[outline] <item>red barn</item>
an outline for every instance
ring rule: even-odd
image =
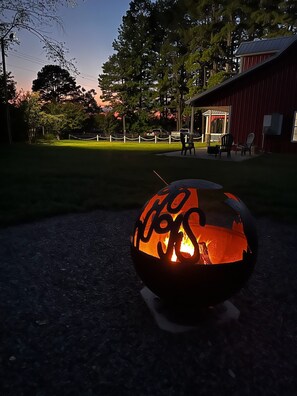
[[[234,137],[235,143],[244,142],[250,132],[255,132],[255,147],[261,150],[276,152],[297,152],[297,35],[292,36],[241,43],[236,54],[241,59],[241,69],[240,73],[217,86],[202,93],[190,99],[187,103],[194,107],[226,112],[229,116],[228,130]]]

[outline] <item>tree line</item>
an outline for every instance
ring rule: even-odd
[[[14,141],[21,140],[33,140],[38,132],[42,134],[60,136],[66,135],[67,131],[82,130],[87,131],[119,128],[119,121],[111,114],[105,117],[95,99],[95,90],[86,91],[83,87],[77,85],[74,75],[78,73],[73,60],[66,59],[67,49],[64,44],[53,39],[47,32],[54,26],[64,26],[59,14],[60,6],[69,7],[75,6],[78,0],[8,0],[0,2],[0,35],[2,56],[0,66],[0,141],[11,142],[11,134]],[[15,35],[19,30],[25,30],[38,38],[46,51],[49,64],[43,67],[32,84],[32,92],[17,92],[14,77],[4,69],[5,53],[9,48],[16,44]]]
[[[58,138],[68,136],[68,133],[76,131],[97,131],[103,127],[104,119],[102,117],[102,111],[95,99],[96,93],[94,89],[87,91],[82,87],[76,84],[75,78],[65,69],[57,65],[45,65],[37,75],[37,77],[32,84],[32,92],[16,92],[15,83],[10,72],[7,76],[7,94],[9,102],[10,112],[12,114],[11,121],[14,133],[14,140],[26,140],[33,141],[39,135]],[[4,103],[4,83],[0,76],[0,105]],[[3,112],[0,121],[3,125]]]
[[[43,67],[32,84],[32,93],[17,92],[13,76],[8,72],[4,81],[3,71],[0,65],[0,127],[2,132],[5,128],[4,106],[9,105],[15,140],[34,139],[37,131],[50,132],[58,137],[72,130],[115,132],[123,131],[121,120],[125,119],[126,131],[134,133],[146,132],[150,127],[162,127],[168,130],[182,128],[189,118],[189,110],[185,106],[185,101],[192,96],[221,82],[237,73],[239,66],[234,53],[242,41],[294,34],[297,30],[297,2],[293,0],[224,0],[217,2],[207,0],[132,0],[119,28],[117,37],[113,43],[113,53],[104,64],[98,82],[102,92],[101,99],[108,103],[110,110],[107,114],[97,105],[94,90],[87,91],[77,84],[74,75],[77,71],[72,62],[65,59],[65,47],[44,34],[44,26],[49,26],[53,23],[61,23],[57,15],[58,4],[73,5],[73,0],[58,1],[9,0],[0,3],[0,37],[6,48],[13,44],[9,39],[13,30],[25,29],[38,36],[47,50],[49,59],[56,62]]]
[[[160,124],[165,127],[174,119],[178,130],[186,120],[188,109],[185,109],[185,101],[192,96],[221,82],[237,73],[239,68],[238,61],[233,55],[241,42],[250,40],[294,34],[297,30],[297,2],[293,0],[225,0],[217,2],[209,0],[133,0],[121,24],[117,38],[113,43],[114,52],[103,65],[103,71],[99,76],[99,86],[102,91],[102,99],[109,102],[115,110],[125,118],[129,130],[141,132],[158,116]]]

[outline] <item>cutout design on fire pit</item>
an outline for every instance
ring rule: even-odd
[[[150,199],[136,223],[133,242],[135,248],[154,257],[174,263],[189,264],[218,264],[235,262],[243,259],[243,254],[249,250],[241,219],[237,213],[233,214],[231,228],[207,224],[208,215],[204,209],[199,206],[199,193],[203,194],[197,188],[178,186],[170,186],[163,189]],[[227,200],[238,199],[230,194],[225,194],[224,206]]]
[[[131,240],[131,253],[136,271],[147,287],[158,296],[168,301],[189,302],[201,305],[215,304],[223,301],[239,290],[252,273],[256,259],[257,251],[257,238],[256,229],[250,213],[242,201],[232,194],[224,192],[222,186],[214,183],[202,180],[189,179],[174,182],[162,189],[145,204],[136,222]]]

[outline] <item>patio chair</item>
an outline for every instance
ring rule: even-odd
[[[187,155],[186,154],[189,149],[190,154],[192,154],[192,148],[194,151],[194,156],[195,154],[195,148],[192,134],[188,135],[187,141],[186,143],[184,134],[181,133],[181,137],[182,147],[181,154]]]
[[[193,135],[191,134],[189,135],[188,136],[188,140],[185,144],[185,156],[187,152],[188,149],[190,153],[191,156],[192,152],[192,148],[194,152],[194,156],[195,154],[195,148],[194,144]]]
[[[227,157],[230,157],[231,155],[231,150],[233,143],[233,135],[229,133],[228,134],[224,134],[221,139],[221,143],[219,149],[219,157],[221,157],[221,153],[223,152],[227,152]]]
[[[247,151],[248,151],[251,156],[251,150],[255,137],[255,133],[249,133],[247,137],[246,142],[237,146],[238,149],[241,149],[241,155],[245,155]]]

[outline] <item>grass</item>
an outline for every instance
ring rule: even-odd
[[[251,160],[236,163],[177,158],[154,155],[161,152],[180,150],[180,144],[124,143],[62,141],[54,144],[24,145],[16,145],[0,147],[1,182],[0,187],[0,227],[63,213],[80,212],[97,208],[116,209],[132,208],[142,206],[148,198],[163,187],[163,183],[153,173],[154,169],[168,182],[185,178],[198,178],[210,180],[223,185],[225,189],[239,196],[256,216],[266,215],[287,221],[297,221],[297,192],[296,175],[297,155],[266,154]]]

